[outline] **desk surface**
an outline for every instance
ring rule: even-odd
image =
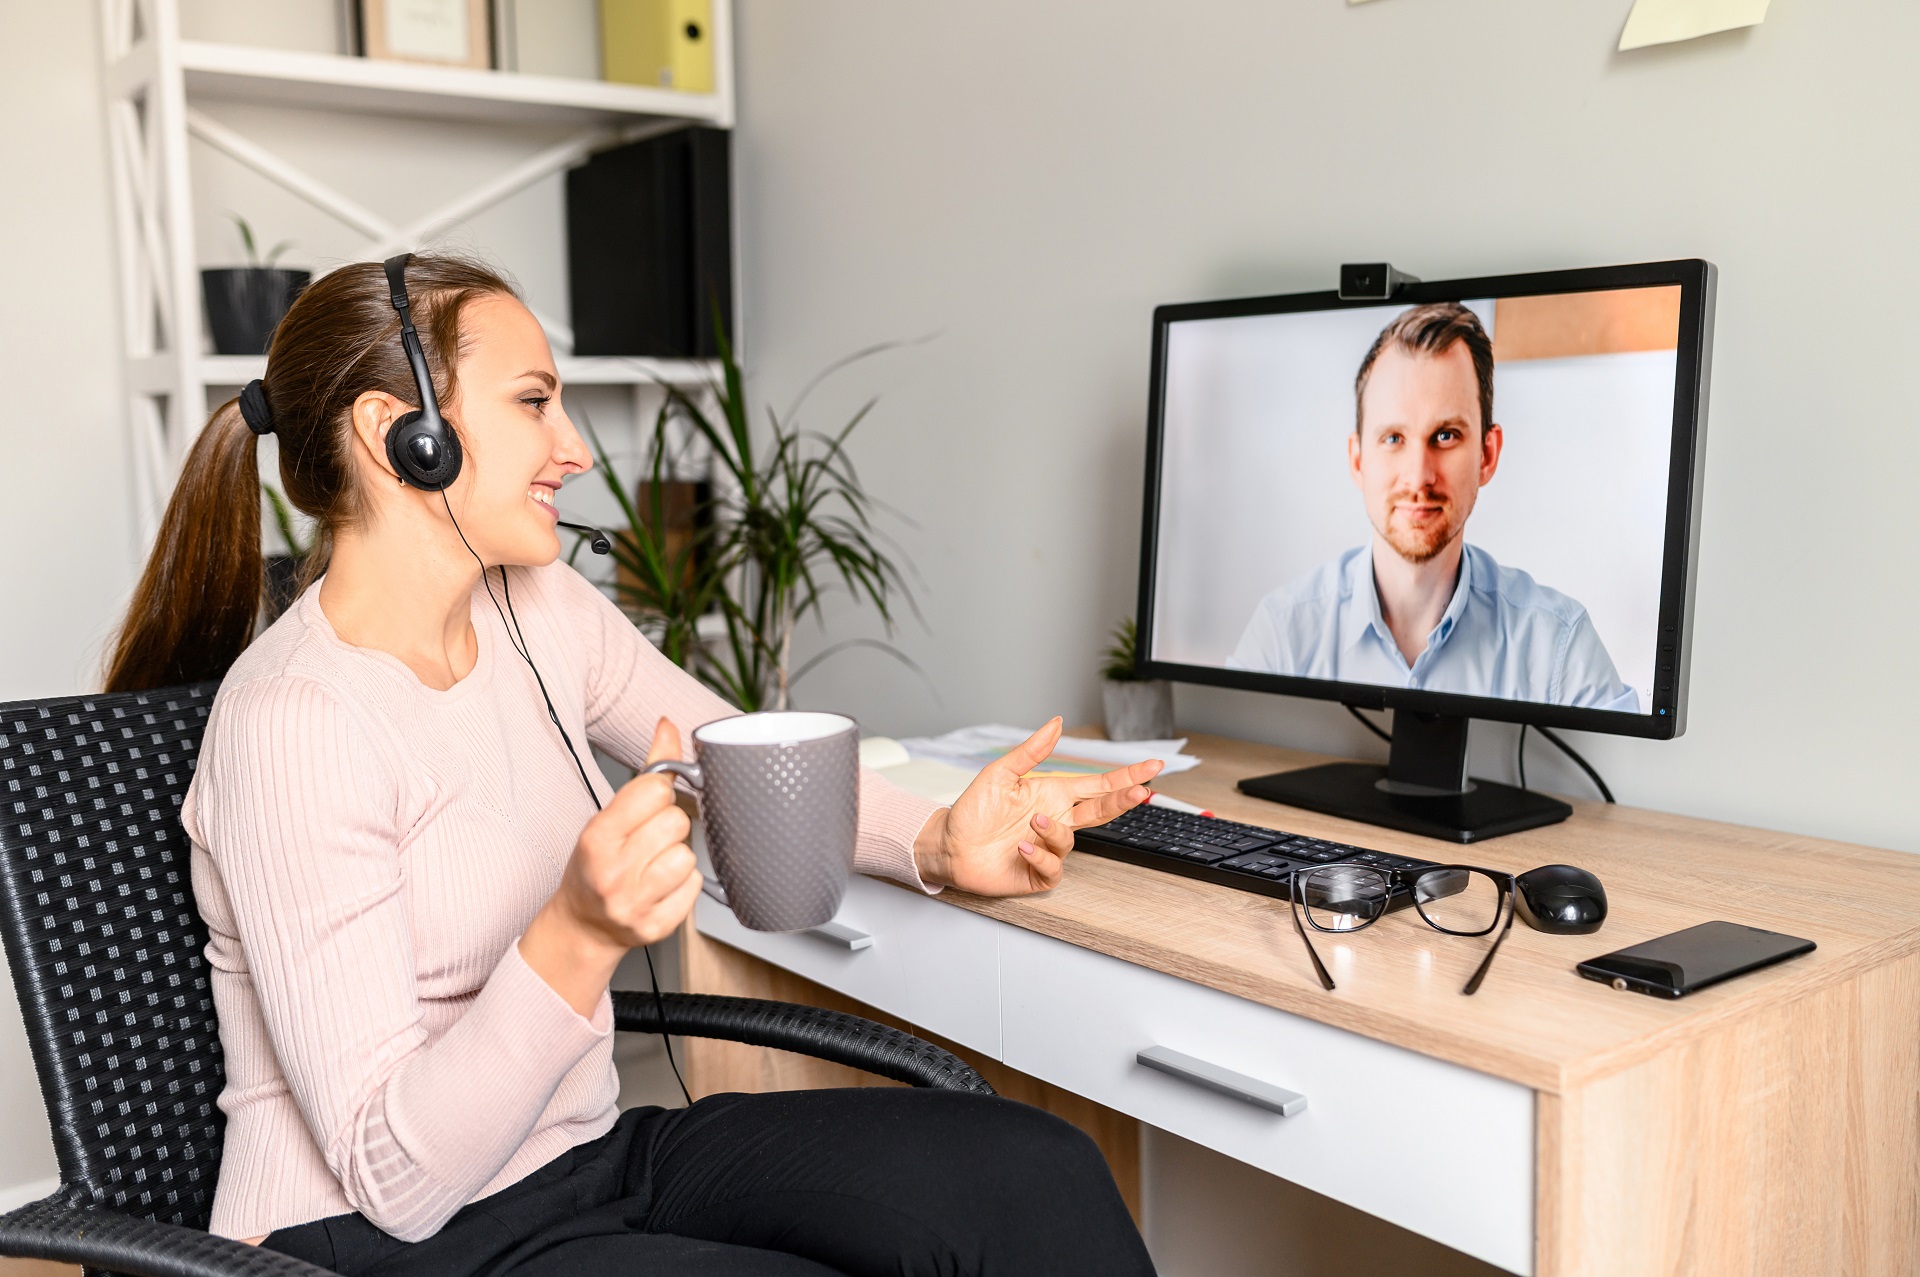
[[[1545,863],[1570,863],[1597,873],[1609,893],[1610,917],[1600,932],[1585,936],[1547,936],[1517,922],[1478,995],[1458,992],[1490,941],[1441,935],[1408,914],[1396,914],[1346,939],[1316,934],[1315,941],[1339,988],[1321,990],[1282,901],[1085,854],[1070,857],[1062,886],[1042,895],[1000,901],[947,892],[961,907],[1250,999],[1556,1094],[1636,1063],[1762,1008],[1834,985],[1920,948],[1920,856],[1603,804],[1578,802],[1567,822],[1462,848],[1242,796],[1233,788],[1239,778],[1327,761],[1317,755],[1196,733],[1188,746],[1204,763],[1158,787],[1241,821],[1428,859],[1520,872]],[[1730,920],[1814,939],[1817,952],[1672,1002],[1613,990],[1574,973],[1577,961],[1714,918]]]

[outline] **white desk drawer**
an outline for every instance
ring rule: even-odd
[[[998,999],[998,939],[1002,924],[920,895],[855,874],[834,922],[871,938],[871,944],[857,949],[810,933],[767,933],[745,929],[728,909],[703,895],[696,906],[695,924],[703,934],[997,1059],[1002,1051]]]
[[[1532,1274],[1534,1240],[1534,1097],[1529,1089],[1010,926],[1001,937],[1004,1060],[1006,1064],[1516,1273]],[[1138,1053],[1158,1047],[1161,1064],[1188,1078],[1137,1063]],[[1289,1117],[1278,1112],[1289,1091],[1306,1099]]]

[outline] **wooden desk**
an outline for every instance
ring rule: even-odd
[[[951,1022],[976,1059],[1003,1060],[995,1084],[1067,1112],[1078,1092],[1162,1125],[1154,1105],[1198,1123],[1149,1071],[1074,1060],[1080,1041],[1170,987],[1187,988],[1209,1024],[1232,1022],[1222,1044],[1272,1030],[1283,1046],[1257,1055],[1275,1083],[1354,1042],[1379,1054],[1354,1067],[1402,1069],[1424,1090],[1392,1115],[1402,1143],[1376,1166],[1337,1167],[1323,1150],[1288,1179],[1333,1174],[1336,1195],[1391,1218],[1402,1198],[1369,1199],[1378,1176],[1412,1172],[1443,1197],[1453,1178],[1422,1126],[1471,1145],[1473,1132],[1449,1123],[1448,1104],[1488,1105],[1487,1127],[1513,1126],[1509,1097],[1523,1087],[1532,1097],[1528,1158],[1493,1134],[1486,1148],[1461,1147],[1458,1177],[1486,1176],[1494,1195],[1529,1177],[1531,1260],[1514,1258],[1509,1223],[1496,1218],[1465,1243],[1415,1215],[1399,1221],[1515,1270],[1550,1277],[1647,1277],[1654,1274],[1915,1274],[1920,1263],[1920,857],[1595,803],[1578,803],[1571,821],[1463,849],[1249,799],[1232,789],[1237,778],[1325,760],[1317,756],[1196,734],[1189,748],[1207,761],[1162,788],[1228,817],[1411,855],[1517,871],[1558,860],[1594,870],[1609,888],[1610,920],[1597,936],[1554,937],[1516,926],[1478,996],[1458,994],[1486,942],[1444,936],[1398,914],[1344,941],[1316,936],[1339,990],[1318,987],[1282,902],[1091,856],[1074,856],[1060,889],[1015,901],[884,892],[917,913],[895,942],[906,965],[870,999],[911,1023],[934,1024],[963,1002],[972,1008]],[[1818,952],[1672,1003],[1608,989],[1573,973],[1577,960],[1717,917],[1815,939]],[[688,941],[688,987],[711,992],[795,993],[795,971],[863,1001],[857,979],[819,965],[804,940],[726,932],[786,968],[785,973],[710,939],[732,919],[704,917]],[[843,1084],[847,1076],[737,1054],[750,1049],[703,1044],[690,1050],[696,1086]],[[1072,980],[1078,954],[1124,980],[1153,982],[1105,1004],[1099,980],[1049,1006],[1055,980]],[[1208,1143],[1272,1170],[1284,1128],[1250,1146],[1245,1113]],[[960,911],[1009,924],[992,935],[998,999],[970,975],[982,940]],[[1083,1101],[1078,1117],[1104,1136],[1125,1175],[1125,1132]],[[941,917],[955,920],[954,940],[913,953],[913,936]],[[1318,1086],[1337,1105],[1341,1078],[1323,1075]],[[956,981],[952,994],[928,995],[928,981]],[[1310,1038],[1322,1025],[1358,1034]]]

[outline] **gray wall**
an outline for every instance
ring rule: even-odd
[[[110,213],[106,144],[96,67],[94,4],[0,5],[0,47],[25,51],[0,79],[0,170],[5,171],[7,195],[0,208],[0,374],[11,389],[0,427],[0,468],[12,490],[0,513],[0,698],[57,695],[95,683],[100,648],[115,605],[133,581],[131,477],[119,363],[121,323]]]
[[[1676,743],[1580,738],[1625,803],[1920,850],[1920,787],[1905,782],[1920,686],[1911,669],[1919,560],[1909,496],[1920,455],[1903,381],[1913,341],[1916,80],[1903,52],[1920,39],[1920,9],[1892,0],[1779,1],[1765,27],[1629,54],[1612,53],[1629,1],[1388,0],[1351,8],[1337,0],[926,4],[743,0],[740,27],[740,170],[747,331],[758,385],[781,397],[826,360],[882,338],[938,337],[844,375],[837,407],[872,389],[885,395],[857,450],[872,486],[914,516],[900,535],[924,575],[925,629],[908,624],[899,641],[939,688],[940,702],[883,658],[842,655],[800,685],[803,703],[841,707],[888,733],[990,721],[1098,720],[1094,656],[1107,629],[1133,606],[1151,306],[1164,301],[1331,287],[1340,261],[1387,259],[1428,279],[1697,255],[1721,266],[1689,733]],[[1336,706],[1183,687],[1178,710],[1186,726],[1361,754],[1375,749]],[[1477,768],[1510,776],[1512,728],[1477,728]],[[1585,780],[1542,751],[1535,781],[1579,795]]]

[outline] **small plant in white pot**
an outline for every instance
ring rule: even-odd
[[[1134,618],[1127,618],[1116,627],[1103,664],[1104,685],[1103,689],[1107,737],[1113,740],[1159,740],[1173,738],[1175,730],[1171,682],[1164,680],[1143,679],[1136,671],[1137,628]]]

